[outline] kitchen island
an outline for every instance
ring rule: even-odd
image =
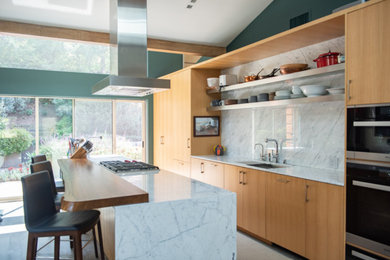
[[[103,233],[103,237],[106,256],[111,259],[236,259],[236,195],[228,191],[212,186],[163,170],[156,174],[129,175],[119,177],[110,171],[95,163],[89,162],[85,159],[85,171],[97,166],[102,175],[106,175],[106,182],[113,176],[114,181],[123,187],[128,184],[132,187],[136,186],[139,190],[135,190],[144,197],[144,192],[148,194],[148,202],[129,202],[134,204],[123,205],[118,198],[112,200],[112,205],[105,204],[104,207],[100,208]],[[64,201],[71,201],[70,195],[76,191],[67,185],[81,185],[71,180],[77,176],[75,172],[71,173],[72,167],[62,168],[65,184],[65,192]],[[97,190],[102,189],[107,192],[104,187],[92,187],[97,183],[92,181],[82,184],[90,190]],[[82,169],[78,167],[77,174],[85,174]],[[87,205],[90,198],[86,197],[83,205]],[[106,186],[116,185],[108,182]],[[112,190],[112,194],[116,194],[117,190]],[[67,194],[67,189],[73,192]],[[82,200],[79,196],[78,203]]]

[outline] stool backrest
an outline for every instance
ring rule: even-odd
[[[21,179],[23,190],[24,213],[25,223],[27,230],[31,230],[29,228],[41,222],[45,218],[53,215],[57,212],[52,194],[51,187],[51,183],[48,171],[42,171],[29,175],[23,176]]]
[[[39,162],[31,164],[30,166],[31,174],[42,171],[48,171],[51,183],[52,183],[52,192],[54,197],[57,194],[53,172],[52,166],[50,161],[42,161],[44,162]]]
[[[47,161],[46,155],[42,154],[40,155],[38,155],[31,157],[31,162],[34,163],[45,161]]]

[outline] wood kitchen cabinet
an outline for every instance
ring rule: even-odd
[[[191,178],[220,188],[224,188],[224,173],[223,164],[213,162],[209,161],[192,158],[191,161]]]
[[[343,187],[319,182],[306,180],[307,193],[306,200],[306,252],[305,256],[309,259],[321,260],[334,259],[344,259],[344,202],[344,191]]]
[[[354,11],[347,14],[346,19],[346,97],[347,105],[390,103],[390,35],[389,31],[390,25],[390,1],[386,0]]]
[[[225,165],[224,171],[225,175],[225,189],[237,193],[237,223],[238,227],[258,236],[264,238],[266,234],[266,219],[265,210],[266,206],[265,202],[266,188],[266,179],[267,173],[261,171],[238,167],[229,165]]]
[[[275,174],[268,174],[267,179],[266,210],[266,239],[286,248],[303,256],[305,255],[305,230],[305,206],[306,202],[305,199],[306,187],[304,179],[296,178]]]
[[[161,77],[170,80],[170,90],[165,91],[154,94],[154,164],[158,166],[162,169],[168,170],[188,177],[190,171],[191,155],[200,155],[211,154],[213,145],[220,144],[220,136],[214,137],[193,137],[193,116],[200,116],[219,115],[219,112],[208,112],[206,109],[212,99],[218,98],[207,95],[205,88],[208,77],[214,77],[219,75],[220,70],[211,70],[197,71],[190,68]]]

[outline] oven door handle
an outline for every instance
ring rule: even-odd
[[[389,127],[390,125],[390,121],[354,121],[353,124],[354,127]]]
[[[353,180],[352,183],[352,185],[361,187],[368,188],[372,189],[379,190],[387,192],[390,192],[390,186],[383,185],[377,184],[366,182],[359,181]]]

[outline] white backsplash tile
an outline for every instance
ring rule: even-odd
[[[277,139],[281,147],[280,156],[280,162],[287,159],[287,163],[296,165],[343,170],[344,166],[344,134],[345,128],[344,101],[303,104],[290,106],[222,111],[221,137],[223,145],[227,147],[227,154],[241,157],[254,158],[259,158],[259,150],[254,150],[254,143],[265,143],[265,138],[272,138]],[[275,67],[288,63],[308,63],[310,67],[315,68],[315,64],[312,60],[322,53],[330,51],[344,52],[344,36],[332,40],[254,62],[227,69],[222,73],[239,75],[241,81],[243,76],[256,72],[259,67],[264,67],[267,73]],[[273,84],[242,90],[231,91],[223,93],[222,98],[247,98],[252,95],[270,92],[281,89],[290,89],[294,85],[319,84],[334,87],[344,86],[344,73],[303,79]],[[267,154],[273,150],[275,146],[272,142],[267,145]]]

